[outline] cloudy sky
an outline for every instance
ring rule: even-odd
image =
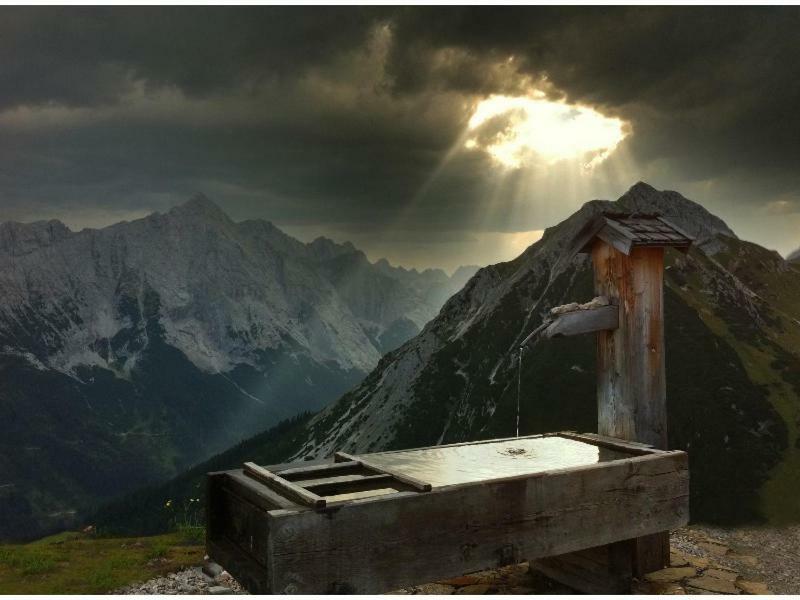
[[[727,8],[486,8],[72,7],[2,7],[0,21],[0,220],[59,218],[74,228],[95,227],[164,210],[202,191],[236,219],[266,218],[306,241],[318,235],[353,241],[372,257],[416,267],[484,264],[512,258],[549,227],[592,198],[616,198],[638,180],[681,192],[725,219],[740,235],[786,254],[800,245],[800,11],[797,7]]]

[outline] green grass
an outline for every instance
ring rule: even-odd
[[[800,486],[800,410],[796,391],[774,366],[775,349],[756,342],[748,343],[738,338],[723,319],[716,315],[713,306],[701,294],[677,290],[686,302],[697,309],[704,322],[715,334],[729,342],[739,356],[752,382],[763,386],[767,391],[769,400],[787,427],[788,444],[781,461],[770,470],[769,478],[760,490],[760,512],[767,522],[777,525],[797,522],[800,518],[800,507],[796,494]],[[763,288],[779,292],[771,296],[772,307],[777,306],[781,317],[788,323],[799,314],[797,300],[800,296],[800,278],[784,278],[778,286],[778,279],[773,273],[763,272],[744,279],[765,281]],[[773,343],[792,357],[800,346],[800,329],[790,325],[784,328],[764,327],[763,331]],[[702,279],[690,278],[691,288],[700,289],[704,286]]]
[[[102,538],[71,532],[51,536],[28,544],[0,545],[0,594],[93,594],[106,593],[125,585],[149,579],[182,568],[203,563],[204,547],[197,541],[203,539],[199,531],[192,531],[190,535],[183,531],[159,536],[136,538]]]

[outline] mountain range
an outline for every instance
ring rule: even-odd
[[[89,505],[167,478],[287,418],[306,411],[317,411],[347,391],[375,367],[382,355],[416,335],[477,268],[464,267],[451,276],[433,268],[422,272],[392,266],[384,260],[373,263],[350,243],[338,244],[324,237],[303,244],[263,219],[234,222],[213,202],[201,195],[167,212],[103,228],[72,231],[60,221],[0,224],[0,417],[0,538],[31,536],[70,524]]]
[[[669,447],[688,451],[691,465],[691,511],[693,520],[725,524],[755,522],[781,523],[800,519],[800,385],[800,267],[772,251],[738,238],[722,220],[675,191],[659,191],[640,181],[616,201],[592,200],[560,224],[547,229],[543,237],[512,261],[482,268],[415,337],[383,357],[366,378],[321,412],[289,421],[217,456],[163,486],[141,491],[97,512],[94,520],[108,529],[154,531],[167,526],[158,508],[166,498],[182,499],[198,493],[206,471],[237,467],[247,460],[263,464],[330,455],[333,451],[368,452],[514,435],[518,382],[521,393],[520,435],[561,430],[596,431],[595,352],[593,335],[537,342],[526,354],[520,373],[517,349],[521,340],[544,319],[551,307],[593,297],[590,257],[569,252],[574,236],[592,219],[604,211],[660,213],[696,238],[687,255],[668,248],[665,259],[665,326]]]

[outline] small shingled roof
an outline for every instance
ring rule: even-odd
[[[623,213],[605,213],[596,219],[583,237],[579,252],[589,252],[594,238],[601,239],[621,252],[628,255],[633,247],[674,247],[686,253],[694,238],[659,214]]]

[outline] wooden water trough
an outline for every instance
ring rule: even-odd
[[[679,451],[663,451],[594,434],[559,433],[355,456],[337,455],[337,462],[297,463],[216,473],[209,476],[208,553],[253,593],[378,593],[488,568],[605,545],[683,525],[688,517],[688,455]],[[626,585],[624,572],[618,585]]]
[[[573,251],[591,252],[595,274],[595,301],[561,307],[535,332],[545,338],[596,332],[598,343],[598,434],[557,433],[358,455],[338,453],[327,460],[263,466],[246,463],[242,469],[208,474],[207,553],[253,593],[378,593],[526,560],[545,574],[587,593],[615,593],[629,591],[632,577],[669,565],[669,530],[686,524],[689,517],[688,456],[682,451],[667,451],[664,376],[662,287],[664,247],[687,248],[692,239],[658,215],[603,215],[578,234]]]

